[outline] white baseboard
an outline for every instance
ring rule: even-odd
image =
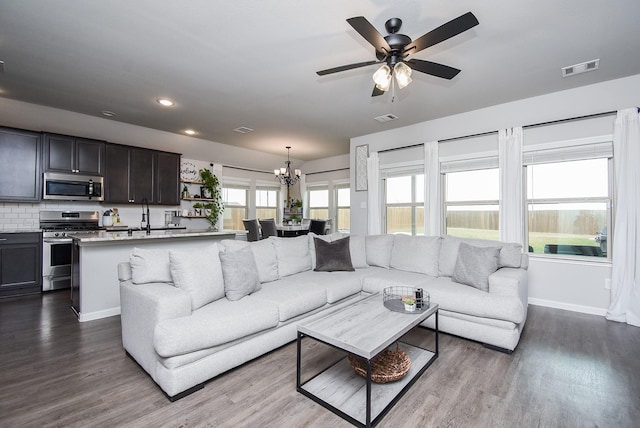
[[[605,316],[607,312],[607,309],[586,306],[548,300],[535,298],[529,298],[528,303],[532,305],[541,306],[565,310],[582,313],[590,314],[594,315]]]
[[[120,315],[121,311],[120,307],[115,307],[117,308],[112,308],[104,310],[86,313],[87,312],[80,312],[78,318],[81,323],[82,322],[90,321],[109,317],[117,315]]]

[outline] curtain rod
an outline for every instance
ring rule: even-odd
[[[312,175],[325,173],[334,172],[340,171],[349,170],[349,168],[339,168],[337,169],[328,170],[322,171],[318,171],[311,173],[307,173],[304,175]]]
[[[225,164],[221,165],[225,168],[247,171],[252,172],[262,173],[269,174],[273,175],[273,171],[269,171],[259,170],[248,168],[235,166],[227,165],[223,165]]]
[[[561,119],[522,126],[526,129],[574,121],[588,119],[616,114],[618,111],[607,111],[593,114]],[[497,129],[496,131],[490,131],[462,136],[455,137],[438,140],[439,143],[448,142],[490,135],[498,133]],[[387,149],[379,150],[378,153],[388,152],[416,147],[423,146],[423,143],[409,145]]]

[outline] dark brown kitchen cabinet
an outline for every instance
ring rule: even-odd
[[[40,293],[42,288],[42,234],[38,232],[26,232],[24,233],[0,233],[0,297],[5,297],[28,294]]]
[[[41,134],[27,131],[9,128],[0,128],[0,201],[32,202],[41,200],[41,171],[40,167],[41,145]]]
[[[157,161],[155,170],[156,180],[156,203],[163,205],[180,205],[179,186],[180,155],[172,153],[159,152],[156,154]]]
[[[75,173],[100,176],[104,174],[105,154],[106,143],[101,141],[63,135],[44,133],[44,140],[43,169],[47,171]]]
[[[146,198],[150,204],[173,205],[179,205],[179,171],[180,155],[176,154],[114,144],[107,144],[106,151],[105,174],[105,202],[114,203],[140,203]]]

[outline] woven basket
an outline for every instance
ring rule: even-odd
[[[411,361],[408,355],[396,345],[396,350],[385,350],[371,360],[371,380],[376,383],[387,383],[397,381],[407,374],[411,366]],[[351,354],[349,354],[348,359],[353,369],[361,376],[366,378],[367,374],[366,363],[365,359]]]

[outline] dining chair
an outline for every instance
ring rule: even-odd
[[[244,226],[247,231],[247,241],[258,241],[260,238],[260,227],[257,219],[243,219]]]
[[[310,233],[314,233],[318,235],[323,235],[325,234],[326,226],[326,220],[316,220],[312,219],[310,222],[309,231]]]
[[[278,234],[276,224],[274,219],[272,218],[268,218],[270,219],[260,219],[259,222],[261,227],[262,233],[262,239],[266,239],[270,236],[278,236]]]

